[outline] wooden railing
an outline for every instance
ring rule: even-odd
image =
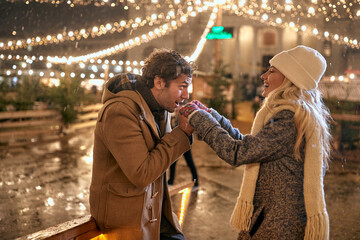
[[[347,121],[356,122],[360,122],[360,115],[341,114],[331,114],[332,118],[336,121]]]
[[[102,105],[101,103],[87,106],[78,109],[79,112],[75,123],[71,123],[67,128],[63,126],[61,114],[55,110],[34,110],[22,111],[0,112],[0,144],[4,145],[13,146],[23,145],[32,142],[40,140],[46,140],[50,138],[55,138],[59,137],[60,133],[69,133],[78,129],[95,126],[98,112]]]
[[[67,131],[73,131],[81,128],[92,127],[96,125],[96,121],[98,114],[98,112],[102,106],[102,104],[98,103],[100,104],[96,104],[82,107],[77,110],[79,111],[76,122],[69,125]]]
[[[102,235],[101,231],[97,228],[95,220],[89,215],[83,217],[66,222],[32,234],[22,237],[21,237],[16,240],[45,240],[43,239],[52,240],[78,240],[101,239]],[[172,186],[169,187],[170,196],[173,196],[183,189],[190,188],[193,186],[193,182],[189,181]]]
[[[44,136],[57,135],[62,131],[62,126],[61,117],[60,113],[54,110],[33,110],[29,111],[0,112],[0,139],[1,143],[13,143],[18,144],[22,141],[30,140],[36,138],[36,139],[41,138]]]
[[[335,126],[335,131],[333,131],[333,140],[334,144],[333,144],[335,152],[333,152],[333,157],[336,158],[342,158],[342,154],[337,153],[337,152],[341,152],[342,153],[344,149],[343,148],[344,141],[343,136],[344,127],[352,129],[354,131],[359,133],[360,128],[358,124],[360,121],[360,116],[358,115],[342,114],[331,114],[332,117],[334,121],[333,123]],[[347,157],[347,159],[352,159],[352,157]],[[345,141],[349,141],[349,138],[348,140]]]

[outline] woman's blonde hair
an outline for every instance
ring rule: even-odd
[[[300,89],[287,79],[285,77],[283,83],[269,94],[264,103],[264,107],[267,107],[269,111],[281,105],[292,105],[295,109],[294,119],[297,130],[297,136],[294,151],[295,157],[299,160],[301,159],[300,152],[300,146],[305,136],[305,132],[309,131],[311,133],[316,129],[320,132],[321,144],[324,151],[323,152],[325,166],[328,167],[328,163],[330,159],[331,138],[330,129],[330,123],[331,117],[328,109],[323,102],[321,93],[317,88],[310,90],[306,90]]]

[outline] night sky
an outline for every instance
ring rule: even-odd
[[[48,3],[32,3],[26,4],[22,1],[12,3],[2,0],[0,3],[0,14],[1,18],[0,25],[0,37],[3,42],[6,39],[25,38],[37,35],[45,35],[57,33],[65,30],[67,31],[92,27],[95,25],[110,23],[124,19],[126,19],[127,14],[121,5],[113,7],[105,6],[97,7],[91,4],[85,6],[75,5],[75,7],[71,7],[67,4],[62,4],[56,5]],[[18,33],[14,36],[12,34],[13,30]]]
[[[71,7],[67,4],[62,4],[56,5],[49,3],[38,3],[32,2],[27,4],[23,1],[12,3],[2,0],[0,3],[0,14],[1,18],[0,25],[0,41],[5,43],[9,40],[22,39],[38,36],[42,37],[69,31],[91,28],[103,24],[118,22],[121,20],[127,20],[127,11],[120,5],[113,7],[107,5],[99,7],[90,4],[85,6],[79,5],[75,5],[75,7]],[[7,54],[17,53],[18,54],[44,55],[78,55],[112,46],[124,36],[124,32],[120,33],[116,33],[102,35],[101,37],[82,39],[78,41],[66,41],[60,44],[52,44],[45,46],[34,46],[27,49],[22,48],[15,51],[6,50],[1,52]]]

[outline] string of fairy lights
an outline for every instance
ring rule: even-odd
[[[111,69],[115,72],[110,72],[108,76],[111,77],[116,73],[122,72],[125,70],[128,72],[132,72],[136,74],[139,74],[144,63],[143,61],[132,61],[134,62],[127,61],[105,60],[104,61],[99,57],[95,62],[95,58],[91,58],[87,67],[87,73],[83,72],[77,74],[74,72],[72,72],[68,75],[73,78],[77,77],[95,79],[96,77],[105,78],[105,69]],[[195,61],[204,47],[206,40],[206,35],[214,24],[218,8],[214,6],[213,11],[210,15],[209,20],[196,48],[194,52],[190,57],[185,57],[190,61]],[[5,74],[9,76],[15,73],[15,74],[20,76],[26,74],[32,76],[36,74],[40,76],[40,77],[44,77],[46,73],[43,71],[35,71],[32,69],[27,69],[29,65],[25,61],[19,68],[15,63],[12,67],[12,70],[7,70]],[[64,77],[66,72],[59,72],[51,71],[47,73],[49,78],[60,77]],[[79,64],[80,69],[86,69],[86,64],[82,60]],[[46,65],[47,68],[51,69],[53,65],[49,60]],[[64,62],[70,60],[68,59],[64,59]],[[184,17],[182,21],[187,21]],[[54,61],[56,63],[60,62]]]
[[[182,25],[182,24],[187,22],[187,17],[186,15],[181,18],[180,22],[174,21],[163,25],[158,28],[156,28],[152,31],[150,31],[146,34],[132,38],[124,42],[108,48],[95,52],[85,55],[75,57],[69,56],[71,57],[64,57],[66,56],[61,57],[55,56],[56,57],[48,56],[47,61],[52,63],[63,64],[69,64],[81,62],[87,62],[93,59],[101,58],[116,54],[116,53],[128,50],[134,47],[150,41],[157,38],[168,34]]]
[[[0,53],[0,60],[25,61],[19,67],[15,63],[11,69],[5,70],[7,76],[15,74],[20,75],[24,74],[44,76],[45,72],[28,69],[34,61],[46,61],[48,69],[53,64],[77,64],[84,69],[83,65],[88,64],[89,71],[80,73],[81,78],[89,77],[94,79],[99,73],[102,78],[105,73],[100,71],[96,64],[102,64],[101,68],[109,67],[116,72],[127,71],[140,72],[142,61],[127,62],[105,59],[112,55],[135,47],[157,38],[162,37],[177,29],[187,22],[189,16],[195,17],[202,12],[206,12],[211,8],[213,12],[210,15],[209,21],[193,54],[186,59],[193,62],[199,56],[206,42],[206,35],[214,24],[214,19],[216,18],[217,6],[221,6],[226,13],[239,16],[271,26],[281,28],[288,28],[298,32],[308,33],[319,39],[325,39],[334,43],[344,45],[356,49],[360,49],[360,45],[357,39],[320,29],[306,23],[303,19],[317,19],[323,15],[326,22],[332,19],[348,19],[355,20],[360,19],[360,0],[352,0],[348,1],[342,0],[335,1],[325,0],[297,1],[290,0],[274,1],[262,0],[235,0],[193,1],[167,0],[160,2],[156,0],[115,0],[80,1],[72,0],[35,0],[31,1],[23,1],[27,4],[34,3],[69,4],[101,4],[121,4],[125,7],[134,7],[137,11],[141,6],[151,3],[159,9],[165,3],[169,5],[168,13],[151,14],[143,18],[138,17],[128,20],[122,20],[97,26],[41,36],[35,36],[24,39],[11,40],[6,43],[0,41],[0,50],[13,51],[31,46],[58,44],[68,41],[75,41],[92,37],[99,37],[106,34],[110,34],[128,29],[134,30],[146,26],[155,26],[152,30],[147,33],[126,40],[108,48],[80,56],[33,56]],[[54,77],[58,73],[50,71],[50,77]],[[71,77],[75,77],[76,73],[70,73]],[[60,76],[66,74],[61,71]],[[296,18],[296,22],[290,20]]]
[[[76,41],[90,37],[94,38],[103,35],[110,33],[111,34],[117,32],[119,33],[126,29],[131,29],[135,30],[139,27],[142,27],[146,25],[152,26],[153,25],[159,24],[163,21],[173,19],[175,15],[174,11],[169,11],[166,17],[164,13],[157,14],[153,14],[143,19],[139,17],[125,21],[127,20],[122,20],[118,22],[108,23],[104,25],[96,26],[90,28],[71,31],[40,37],[40,36],[31,37],[26,39],[12,40],[7,42],[7,45],[0,41],[0,49],[5,50],[16,50],[20,48],[26,48],[30,46],[38,46],[43,45],[56,44],[61,43],[67,41]]]
[[[359,6],[360,4],[360,0],[339,0],[335,1],[327,0],[314,0],[308,1],[302,0],[298,0],[294,4],[294,0],[272,1],[271,6],[269,6],[268,0],[263,0],[259,1],[253,0],[240,0],[234,1],[228,0],[224,3],[229,6],[234,4],[243,5],[247,4],[250,7],[254,9],[260,8],[264,11],[270,11],[274,13],[280,13],[287,12],[291,17],[300,16],[305,16],[310,17],[315,15],[315,13],[320,13],[326,16],[325,20],[328,21],[334,18],[339,19],[348,18],[350,19],[359,18],[360,14]],[[51,4],[55,5],[66,4],[71,7],[88,5],[92,5],[100,7],[103,6],[111,6],[113,7],[121,5],[126,9],[131,5],[137,10],[144,6],[151,4],[159,8],[166,4],[170,6],[174,4],[180,4],[182,0],[173,0],[175,1],[167,0],[164,1],[158,0],[83,0],[22,0],[26,4],[30,4],[34,3],[41,4]],[[13,3],[20,0],[5,0]]]
[[[140,74],[142,66],[144,65],[144,61],[132,61],[134,62],[127,61],[123,61],[109,60],[105,59],[104,61],[99,57],[95,62],[95,58],[91,58],[88,65],[83,62],[80,62],[78,67],[83,71],[67,73],[69,77],[74,78],[87,79],[87,81],[82,81],[82,86],[89,89],[93,86],[97,86],[101,87],[103,83],[103,79],[107,77],[113,77],[117,73],[123,72],[125,70],[128,72],[132,72],[136,74]],[[59,72],[53,71],[47,72],[39,70],[28,69],[29,63],[23,62],[20,67],[15,64],[12,66],[12,70],[7,70],[5,74],[9,76],[15,74],[19,76],[24,75],[32,76],[35,75],[42,77],[42,82],[50,87],[55,86],[59,86],[60,82],[58,78],[67,76],[65,72]],[[218,9],[215,7],[210,15],[209,20],[206,27],[194,52],[190,58],[186,57],[191,61],[195,61],[202,49],[206,41],[206,35],[210,30],[214,23]],[[47,69],[52,69],[53,65],[49,61],[46,65]],[[108,75],[106,76],[105,72],[107,69]],[[112,70],[109,72],[110,68]]]
[[[245,7],[239,8],[236,7],[226,8],[227,12],[228,11],[239,16],[253,20],[258,21],[269,26],[285,28],[289,28],[297,32],[301,31],[302,32],[306,32],[311,34],[315,37],[319,39],[325,39],[334,43],[339,44],[346,45],[352,48],[356,49],[360,49],[359,41],[355,38],[350,38],[350,37],[337,34],[326,31],[322,31],[315,27],[310,26],[306,24],[300,24],[293,21],[285,21],[280,17],[274,16],[273,14],[261,13],[261,11],[255,12],[252,8]]]
[[[295,30],[300,29],[304,29],[305,25],[301,25],[290,21],[286,21],[286,18],[293,19],[298,16],[309,18],[315,17],[317,12],[329,16],[324,19],[329,22],[330,16],[340,18],[338,8],[342,7],[347,14],[349,18],[356,18],[360,19],[360,4],[359,0],[346,1],[344,0],[339,0],[335,3],[332,3],[328,0],[311,0],[310,4],[306,1],[299,1],[294,5],[293,0],[273,1],[270,7],[268,0],[261,0],[261,4],[253,0],[242,0],[234,1],[229,0],[224,1],[223,8],[240,16],[255,20],[259,20],[266,24],[279,27],[285,27],[289,26]],[[96,37],[109,33],[119,32],[130,28],[135,29],[147,24],[150,25],[158,23],[162,20],[174,18],[175,14],[176,15],[182,12],[180,11],[174,12],[174,4],[182,6],[181,10],[184,6],[188,6],[188,11],[195,11],[199,12],[206,11],[208,5],[212,2],[200,1],[185,1],[182,5],[180,0],[171,1],[167,0],[170,10],[166,17],[164,13],[160,14],[153,14],[142,19],[139,17],[127,21],[123,20],[117,21],[113,23],[108,23],[97,26],[53,34],[49,34],[45,36],[35,36],[24,39],[9,40],[7,43],[0,42],[0,50],[15,50],[32,46],[56,44],[66,41],[76,41],[83,38]],[[354,39],[349,36],[342,36],[339,34],[323,31],[324,38],[339,44],[344,44],[354,48],[359,48],[358,44],[358,40]],[[137,1],[134,0],[126,2],[135,5],[144,4],[150,2],[145,0]],[[313,29],[314,34],[320,31],[318,29]],[[355,6],[359,6],[355,14]],[[152,3],[159,3],[156,1]]]
[[[318,14],[325,15],[325,21],[329,21],[332,19],[360,19],[360,2],[356,0],[348,1],[343,0],[333,1],[326,0],[318,1],[319,0],[303,1],[299,0],[295,2],[296,1],[290,0],[276,1],[271,1],[271,6],[268,0],[261,0],[261,5],[256,1],[249,1],[241,0],[239,1],[231,1],[226,3],[226,8],[232,7],[233,8],[242,7],[246,7],[260,14],[269,13],[278,15],[279,17],[283,17],[287,16],[291,18],[299,17],[306,18],[310,18],[314,17]]]
[[[194,8],[191,1],[185,1],[182,8],[178,8],[176,12],[171,9],[165,17],[165,13],[157,14],[153,13],[151,16],[147,16],[143,21],[138,17],[127,22],[123,20],[114,23],[113,25],[109,24],[92,27],[86,30],[84,29],[73,31],[65,32],[44,37],[36,37],[28,38],[25,44],[25,40],[17,40],[15,45],[15,41],[9,41],[6,47],[4,43],[0,42],[0,50],[2,46],[5,50],[15,50],[21,47],[43,45],[58,44],[68,40],[74,41],[82,38],[87,38],[89,35],[94,36],[99,36],[110,32],[119,31],[129,28],[133,31],[147,23],[150,26],[155,24],[159,24],[161,20],[167,22],[171,21],[172,29],[176,24],[186,22],[187,17],[190,16],[195,17],[198,12],[206,11],[207,7],[201,8]],[[168,28],[169,24],[165,24],[159,29],[155,29],[154,32],[150,31],[147,35],[142,35],[124,42],[124,43],[109,49],[101,50],[97,52],[75,58],[69,56],[70,62],[77,62],[85,59],[85,61],[92,57],[101,57],[108,56],[111,52],[114,54],[120,51],[124,51],[131,48],[135,44],[139,45],[139,43],[146,42],[153,39],[162,30]],[[23,60],[29,63],[36,61],[40,61],[49,60],[53,62],[64,63],[65,57],[31,56],[16,54],[1,54],[0,58],[4,60]]]
[[[136,10],[140,10],[140,8],[149,4],[155,4],[158,8],[162,7],[158,0],[103,0],[24,0],[22,1],[26,4],[47,4],[58,5],[65,4],[71,6],[69,7],[82,6],[93,5],[97,7],[108,6],[113,7],[120,6],[118,5],[124,6],[124,8],[128,7],[128,3],[135,7]],[[11,3],[19,2],[18,1],[20,0],[4,0]],[[170,0],[165,0],[164,3],[170,4],[173,2]],[[175,0],[174,3],[179,3],[182,1],[178,0]]]
[[[213,26],[214,26],[216,17],[217,17],[218,7],[215,6],[213,9],[213,12],[211,13],[207,24],[202,35],[201,36],[200,40],[198,43],[194,52],[188,59],[188,61],[192,61],[192,62],[196,61],[196,60],[200,54],[207,40],[206,37],[207,35],[210,31]]]
[[[45,45],[62,43],[66,41],[78,41],[82,39],[92,38],[99,37],[106,34],[112,34],[116,32],[120,33],[126,29],[130,29],[135,30],[146,25],[151,26],[158,24],[161,24],[161,22],[168,21],[184,14],[183,11],[187,9],[180,4],[176,10],[171,4],[168,9],[170,9],[167,14],[163,13],[153,13],[143,18],[137,17],[133,19],[127,20],[122,19],[118,21],[111,23],[105,23],[95,26],[89,28],[85,28],[67,31],[63,31],[58,33],[53,34],[49,34],[45,36],[33,36],[26,39],[22,39],[10,40],[5,43],[0,41],[0,50],[15,50],[23,48]],[[191,1],[187,1],[183,4],[186,6],[189,2],[191,5]]]

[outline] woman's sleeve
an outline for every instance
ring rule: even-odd
[[[274,116],[263,128],[259,133],[254,136],[252,135],[244,135],[242,140],[233,139],[229,134],[212,115],[201,109],[191,116],[189,122],[194,128],[200,140],[204,140],[216,153],[218,156],[232,166],[238,166],[243,164],[267,162],[275,160],[280,158],[287,154],[292,154],[296,137],[296,128],[293,119],[293,114],[281,114],[280,117]]]
[[[218,113],[216,110],[212,109],[210,114],[215,118],[222,128],[226,130],[232,138],[239,140],[243,140],[243,136],[237,128],[233,128],[231,122],[226,118]]]

